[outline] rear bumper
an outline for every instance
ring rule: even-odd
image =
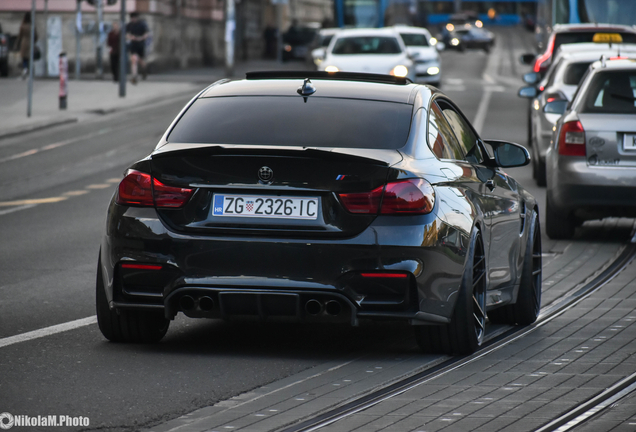
[[[579,209],[598,210],[603,210],[604,214],[620,216],[636,212],[636,186],[633,181],[636,176],[636,168],[624,167],[609,167],[589,166],[584,157],[559,157],[556,162],[550,161],[554,154],[548,155],[548,161],[551,166],[548,170],[548,185],[549,191],[555,203],[561,208],[575,210]]]
[[[395,218],[388,225],[379,219],[360,234],[351,238],[322,240],[262,238],[245,238],[234,236],[214,237],[186,235],[169,231],[158,218],[154,209],[128,208],[111,208],[106,235],[103,240],[101,261],[107,295],[112,307],[162,308],[169,319],[182,312],[191,317],[224,318],[239,316],[267,319],[349,322],[355,326],[360,318],[410,320],[414,323],[445,323],[449,321],[460,284],[466,248],[450,247],[436,240],[441,237],[430,233],[442,225],[434,215],[417,216],[417,224],[395,226]],[[160,264],[160,270],[122,270],[121,262]],[[398,273],[405,276],[398,279],[368,278],[361,276],[366,272]]]

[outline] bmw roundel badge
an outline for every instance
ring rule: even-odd
[[[260,181],[264,183],[269,184],[273,181],[274,174],[272,169],[266,166],[262,166],[258,171],[258,177]]]

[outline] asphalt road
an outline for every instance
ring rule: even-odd
[[[358,355],[418,352],[407,326],[396,324],[373,325],[357,328],[242,324],[187,319],[180,316],[160,344],[150,346],[113,344],[105,340],[94,323],[70,331],[0,347],[0,412],[28,415],[58,414],[90,417],[90,429],[128,431],[156,424],[331,360]],[[0,141],[0,202],[23,201],[13,206],[0,206],[0,340],[34,330],[93,316],[95,275],[98,250],[105,223],[105,210],[125,167],[149,153],[166,127],[191,95],[185,95],[183,100],[111,115],[102,118],[10,138]],[[498,42],[506,45],[500,57],[494,60],[481,51],[443,53],[445,75],[442,86],[471,120],[482,118],[482,137],[525,143],[526,101],[518,98],[512,82],[522,72],[514,67],[516,52],[527,50],[528,36],[507,32]],[[544,203],[545,190],[535,187],[529,166],[509,171]],[[495,76],[509,77],[507,82],[498,81]],[[488,91],[489,105],[482,102]]]

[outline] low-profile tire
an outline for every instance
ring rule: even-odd
[[[101,262],[98,262],[97,278],[96,283],[96,310],[98,325],[104,337],[112,342],[156,343],[165,336],[169,326],[169,320],[165,318],[162,312],[149,310],[116,310],[109,307],[102,276],[101,266]]]
[[[516,303],[507,305],[488,312],[488,316],[491,322],[512,325],[529,325],[536,321],[541,307],[542,273],[541,238],[539,218],[537,213],[534,211],[529,215],[528,224],[528,237],[526,245],[523,263],[521,279]]]
[[[486,299],[485,255],[483,242],[480,231],[475,228],[472,233],[470,246],[459,292],[450,324],[435,326],[415,326],[414,329],[417,342],[422,351],[429,353],[440,353],[452,355],[464,355],[473,353],[483,342],[485,333],[486,315],[485,309]]]
[[[547,184],[546,165],[544,160],[543,163],[538,157],[537,159],[537,164],[536,175],[535,180],[538,186],[543,187],[545,187]]]
[[[574,236],[576,225],[573,215],[569,212],[562,210],[555,205],[549,193],[548,192],[546,199],[546,234],[552,239],[570,239]]]

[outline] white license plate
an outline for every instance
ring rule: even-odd
[[[316,197],[286,197],[256,196],[213,194],[213,216],[234,217],[254,217],[288,219],[303,219],[316,220],[319,208],[319,199]]]
[[[636,134],[629,134],[625,133],[623,136],[623,149],[625,150],[632,151],[636,151]]]

